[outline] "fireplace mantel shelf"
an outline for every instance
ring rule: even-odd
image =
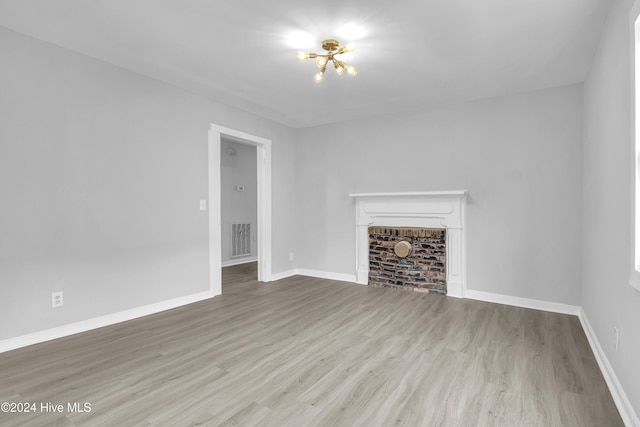
[[[427,191],[405,192],[391,192],[369,193],[354,193],[348,195],[351,197],[359,198],[372,197],[404,197],[437,196],[463,196],[467,194],[467,190],[453,190],[451,191]]]

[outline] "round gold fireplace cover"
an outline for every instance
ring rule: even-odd
[[[399,241],[394,247],[394,251],[397,256],[401,258],[405,258],[406,257],[411,253],[412,249],[412,244],[407,241]]]

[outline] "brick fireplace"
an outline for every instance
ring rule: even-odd
[[[380,285],[377,281],[370,281],[370,271],[381,265],[370,264],[370,229],[384,228],[391,229],[440,229],[445,241],[443,269],[445,278],[439,276],[433,284],[433,290],[455,297],[463,297],[466,277],[465,245],[466,241],[465,229],[466,211],[466,191],[425,191],[423,192],[374,193],[364,193],[350,194],[356,202],[356,282],[361,284]],[[411,274],[394,273],[398,277],[416,276],[415,272]],[[430,290],[429,286],[421,288],[411,284],[416,289]],[[406,259],[398,265],[410,265]],[[435,277],[436,267],[429,276]],[[432,255],[441,258],[442,254]]]
[[[435,229],[411,227],[390,227],[374,226],[369,228],[369,285],[445,295],[446,291],[446,229],[442,228]]]

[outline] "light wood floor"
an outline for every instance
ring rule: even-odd
[[[91,403],[90,413],[0,414],[0,425],[64,426],[68,425],[125,426],[131,425],[320,426],[616,426],[623,425],[576,316],[570,316],[473,301],[298,276],[267,284],[256,284],[254,264],[224,268],[223,295],[210,300],[105,328],[0,354],[0,402]]]

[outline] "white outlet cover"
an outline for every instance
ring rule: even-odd
[[[56,292],[52,292],[52,308],[60,307],[64,305],[63,295],[63,291],[58,291]]]
[[[207,208],[207,201],[205,200],[200,200],[200,209],[201,211],[205,211]]]

